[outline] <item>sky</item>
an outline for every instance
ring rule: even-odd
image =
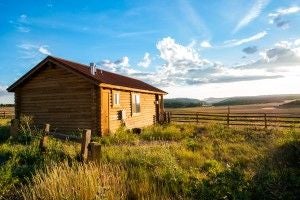
[[[97,0],[81,1],[59,0],[20,1],[12,0],[8,1],[0,0],[0,103],[13,103],[13,94],[6,92],[6,88],[48,55],[64,58],[89,65],[90,61],[96,63],[99,68],[139,79],[144,81],[168,92],[166,98],[183,97],[202,99],[212,97],[249,96],[267,94],[285,94],[300,93],[300,0],[220,0],[216,1],[206,0],[110,0]]]

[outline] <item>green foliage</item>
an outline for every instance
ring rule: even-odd
[[[195,131],[194,132],[195,127],[191,125],[184,126],[180,126],[173,124],[171,125],[167,125],[163,126],[159,125],[151,126],[144,128],[142,132],[141,137],[143,140],[154,141],[152,140],[172,141],[177,141],[181,140],[185,138],[191,137],[193,136]]]
[[[0,143],[6,142],[9,138],[10,136],[9,127],[7,126],[0,126]]]
[[[197,107],[202,106],[206,103],[203,101],[201,101],[197,99],[185,98],[175,98],[171,99],[165,99],[164,102],[164,107],[167,108],[176,108],[193,107]]]
[[[200,149],[200,145],[199,141],[195,140],[197,139],[187,138],[188,139],[184,140],[184,144],[185,144],[187,149],[192,151],[195,152],[195,151]]]
[[[204,126],[170,124],[161,126],[152,126],[144,128],[141,134],[137,135],[122,127],[113,135],[92,139],[103,143],[100,166],[78,166],[76,158],[80,150],[80,145],[49,138],[47,151],[42,153],[38,150],[39,134],[31,128],[31,142],[20,143],[15,142],[15,138],[8,139],[5,143],[0,144],[0,195],[6,197],[14,192],[13,188],[23,184],[21,191],[41,197],[46,198],[48,192],[53,192],[53,196],[60,197],[74,194],[68,189],[63,190],[47,189],[53,183],[57,186],[63,183],[68,188],[76,187],[80,193],[92,197],[99,194],[94,188],[87,190],[76,183],[92,184],[98,189],[102,183],[110,189],[106,191],[117,191],[125,199],[170,199],[174,198],[185,199],[269,199],[281,198],[294,199],[299,198],[300,177],[299,167],[300,159],[300,133],[294,129],[276,130],[267,130],[255,128],[229,128],[216,124],[211,124]],[[114,177],[115,183],[104,182]],[[66,165],[57,167],[56,163],[67,163]],[[104,166],[115,166],[107,171]],[[68,169],[72,175],[68,177]],[[29,190],[36,187],[37,191]],[[105,176],[100,171],[105,170]]]
[[[253,198],[276,199],[295,199],[299,198],[300,194],[299,187],[300,189],[300,140],[299,139],[290,141],[270,151],[267,156],[264,162],[258,172],[253,179],[253,185],[256,185],[252,189]],[[299,138],[299,134],[298,136],[295,138]]]
[[[211,174],[206,180],[200,181],[195,179],[191,181],[190,190],[190,195],[192,199],[208,199],[206,200],[215,199],[250,199],[250,192],[248,191],[249,183],[246,178],[244,174],[240,169],[236,168],[230,168],[216,174]]]
[[[100,138],[98,137],[92,139],[104,145],[116,145],[125,144],[129,144],[133,145],[138,144],[139,140],[137,135],[132,133],[131,131],[122,126],[113,134],[108,136],[105,136]]]

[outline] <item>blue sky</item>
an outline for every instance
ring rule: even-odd
[[[292,0],[279,1],[275,0],[222,0],[218,1],[204,0],[162,0],[146,1],[142,0],[108,1],[57,1],[53,0],[27,1],[8,1],[0,0],[0,103],[13,102],[12,95],[4,91],[7,87],[49,54],[87,64],[91,62],[96,62],[98,67],[118,73],[138,78],[163,89],[170,93],[167,97],[187,97],[200,98],[286,93],[300,93],[300,26],[300,1]]]

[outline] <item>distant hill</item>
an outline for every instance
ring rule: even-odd
[[[224,100],[227,98],[220,98],[208,97],[210,98],[206,98],[202,100],[209,104],[213,104]]]
[[[277,107],[282,108],[300,108],[300,99],[298,100],[293,101],[286,103],[282,104]]]
[[[293,100],[300,99],[300,94],[288,94],[286,95],[271,95],[253,96],[235,97],[228,98],[219,102],[212,104],[215,106],[219,106],[236,105],[240,105],[257,104],[268,103],[279,102],[283,102],[287,100]]]
[[[170,99],[165,99],[164,102],[164,107],[167,108],[178,108],[191,107],[195,107],[204,105],[206,103],[203,101],[198,100],[200,99],[183,98],[174,98]]]

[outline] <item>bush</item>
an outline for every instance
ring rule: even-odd
[[[0,126],[0,143],[6,142],[10,137],[9,126]]]
[[[249,184],[245,177],[245,176],[241,170],[237,168],[230,168],[226,170],[216,174],[211,174],[208,178],[201,181],[194,179],[191,181],[190,190],[190,196],[194,199],[209,199],[207,200],[214,199],[250,199]]]
[[[185,138],[191,137],[194,135],[194,131],[193,129],[194,127],[191,128],[190,126],[182,126],[174,125],[170,124],[172,125],[159,126],[161,125],[151,126],[147,127],[143,129],[141,136],[142,139],[151,141],[152,140],[174,141],[178,141]]]
[[[135,145],[139,143],[139,139],[137,135],[132,133],[131,131],[122,126],[113,134],[108,136],[104,136],[100,138],[98,137],[92,139],[104,145],[118,145],[122,144]]]
[[[254,177],[252,185],[253,185],[252,190],[253,198],[274,199],[298,199],[300,196],[300,190],[299,192],[300,184],[300,140],[298,140],[299,137],[294,135],[293,133],[287,133],[289,134],[293,134],[291,137],[298,138],[292,141],[289,135],[288,138],[288,142],[270,151],[270,152],[265,158],[265,160],[260,169]]]

